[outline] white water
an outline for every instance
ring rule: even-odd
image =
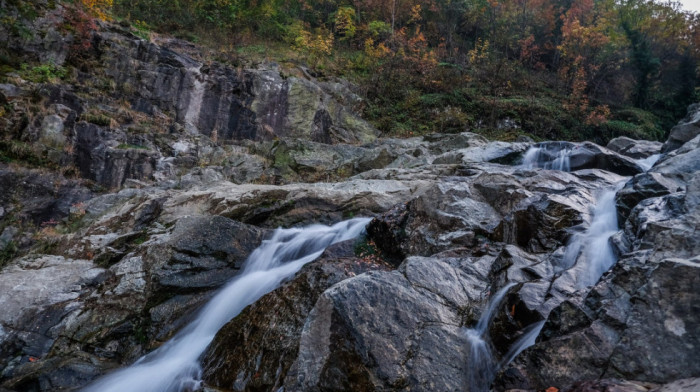
[[[637,160],[637,163],[642,167],[645,172],[647,171],[661,158],[662,154],[655,154],[643,159]]]
[[[488,331],[488,326],[496,310],[509,289],[515,285],[515,283],[510,283],[498,291],[490,300],[488,305],[482,314],[476,326],[470,329],[466,329],[465,332],[470,344],[470,357],[468,362],[470,366],[469,381],[469,392],[475,392],[488,391],[491,382],[495,374],[498,370],[490,344],[490,340],[487,335]]]
[[[570,171],[570,157],[572,150],[569,148],[564,148],[558,149],[551,147],[545,147],[533,146],[528,149],[524,155],[521,167],[528,169],[540,168],[552,170]]]
[[[244,309],[294,275],[304,265],[319,257],[328,245],[354,238],[361,234],[370,219],[364,218],[357,218],[329,226],[317,225],[296,229],[277,229],[271,239],[267,240],[251,254],[244,264],[241,273],[225,286],[201,311],[198,317],[188,326],[158,349],[140,359],[130,367],[114,372],[83,389],[87,392],[171,392],[196,390],[200,385],[201,368],[199,362],[199,358],[220,328]]]
[[[614,187],[601,192],[597,199],[591,224],[585,232],[574,235],[567,246],[562,262],[561,269],[577,269],[576,288],[583,288],[597,283],[601,276],[613,266],[617,259],[610,242],[611,237],[619,231],[615,199],[616,192],[624,186],[624,181]],[[485,392],[489,390],[490,384],[497,371],[507,365],[523,351],[534,344],[538,335],[545,324],[544,320],[530,325],[523,330],[523,335],[513,343],[500,362],[496,363],[486,335],[487,328],[494,311],[507,291],[514,284],[509,284],[495,296],[475,328],[466,331],[471,347],[470,356],[471,372],[469,380],[470,391]],[[571,149],[565,148],[559,149],[533,146],[525,153],[521,167],[528,169],[538,168],[570,171],[570,161]],[[647,172],[660,158],[661,153],[636,161]]]
[[[611,237],[619,231],[615,198],[616,193],[625,183],[621,183],[616,186],[603,192],[598,196],[590,226],[585,232],[575,234],[570,240],[563,258],[561,268],[566,269],[573,268],[572,272],[576,278],[576,288],[583,288],[595,284],[602,275],[613,266],[617,259],[610,241]]]
[[[545,319],[541,321],[537,322],[530,325],[523,330],[523,334],[513,344],[508,351],[503,357],[499,365],[500,369],[509,363],[523,351],[527,348],[535,344],[536,339],[545,323]]]

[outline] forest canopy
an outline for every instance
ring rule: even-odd
[[[269,61],[303,63],[318,76],[346,76],[361,86],[366,99],[365,114],[386,135],[408,135],[435,131],[452,132],[475,128],[505,139],[522,132],[538,138],[556,138],[604,140],[620,135],[659,139],[685,113],[687,105],[696,101],[700,36],[698,15],[682,11],[680,3],[635,0],[209,0],[81,0],[99,18],[108,11],[144,29],[178,34],[193,39],[205,36],[216,37],[215,42],[227,42],[229,53],[240,57],[255,51],[264,53]],[[516,127],[516,134],[503,130]]]

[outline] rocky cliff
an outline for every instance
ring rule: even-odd
[[[328,247],[322,256],[243,311],[220,330],[201,358],[205,391],[457,390],[666,391],[694,391],[700,381],[698,285],[700,281],[700,198],[698,105],[672,132],[666,145],[617,138],[604,148],[591,143],[543,142],[497,143],[470,132],[405,139],[382,139],[353,111],[362,101],[345,81],[319,80],[305,72],[268,64],[252,70],[207,60],[208,54],[187,42],[166,38],[146,42],[121,25],[103,24],[90,38],[89,49],[67,80],[38,81],[18,70],[0,88],[4,114],[0,176],[0,391],[75,390],[161,346],[197,316],[197,311],[230,279],[240,275],[246,259],[275,228],[337,222],[355,216],[373,217],[364,236]],[[60,28],[64,9],[44,4],[45,15],[35,19],[31,36],[17,37],[10,30],[0,32],[24,59],[70,61],[75,36]],[[613,265],[591,274],[591,265],[603,257],[595,248],[610,249]],[[485,324],[481,342],[489,355],[475,358],[476,341],[470,331]],[[600,221],[618,221],[600,237]],[[602,218],[605,199],[614,212]]]

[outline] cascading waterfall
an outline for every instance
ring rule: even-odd
[[[646,158],[637,160],[637,163],[642,167],[645,172],[647,171],[661,158],[662,154],[655,154]]]
[[[604,273],[611,268],[617,259],[610,241],[611,237],[619,231],[618,226],[615,195],[624,183],[620,183],[613,188],[603,191],[598,198],[590,226],[584,234],[574,236],[567,248],[567,253],[565,257],[575,257],[571,261],[565,260],[566,265],[576,265],[572,268],[581,270],[576,281],[577,288],[582,288],[595,284]]]
[[[158,349],[140,359],[130,367],[115,372],[97,381],[83,390],[87,392],[168,392],[196,390],[200,385],[201,370],[199,358],[221,327],[238,314],[247,306],[253,303],[299,271],[301,267],[319,257],[326,247],[335,243],[355,238],[361,234],[369,221],[369,218],[355,218],[332,226],[314,225],[305,228],[287,229],[277,229],[269,240],[265,240],[247,259],[240,274],[233,278],[201,311],[196,319],[174,337]]]
[[[576,268],[580,269],[576,283],[578,289],[595,284],[604,273],[611,268],[616,261],[616,257],[609,239],[619,230],[618,226],[615,196],[617,192],[625,183],[621,182],[615,186],[600,193],[597,199],[590,227],[583,233],[574,235],[567,246],[561,265],[562,269]],[[493,298],[475,328],[465,330],[471,347],[470,360],[469,390],[478,392],[487,391],[497,371],[508,364],[527,348],[535,344],[536,339],[544,325],[545,320],[530,325],[523,330],[523,334],[511,346],[500,362],[495,359],[487,336],[489,323],[495,311],[510,287],[515,284],[511,283],[503,288]],[[567,148],[556,149],[533,146],[525,153],[521,167],[529,169],[539,168],[569,171],[571,149]],[[647,172],[662,156],[658,154],[636,161]]]
[[[545,319],[541,321],[537,322],[530,325],[523,330],[523,334],[515,341],[508,351],[503,357],[499,365],[499,369],[508,364],[523,351],[527,348],[535,344],[536,339],[545,323]]]
[[[523,157],[523,161],[521,167],[528,169],[540,168],[552,170],[570,171],[570,156],[572,151],[571,148],[562,146],[552,147],[531,146],[526,152]]]
[[[510,283],[498,291],[491,299],[475,327],[470,329],[466,329],[465,333],[469,341],[470,347],[470,355],[469,362],[470,366],[469,381],[469,391],[474,392],[488,391],[491,382],[498,368],[490,344],[488,336],[488,326],[496,310],[509,289],[515,285],[515,283]]]

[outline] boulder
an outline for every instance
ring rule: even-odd
[[[368,271],[386,270],[387,266],[370,259],[366,260],[355,257],[354,251],[355,241],[351,240],[328,248],[319,259],[303,267],[294,279],[273,292],[268,294],[249,307],[221,329],[204,355],[203,364],[205,371],[203,378],[208,385],[228,390],[276,390],[281,387],[292,363],[297,356],[299,348],[298,342],[307,317],[320,295],[328,288],[341,281]]]
[[[597,145],[591,142],[578,143],[562,142],[543,142],[533,146],[530,151],[534,152],[531,157],[526,154],[525,160],[532,159],[532,162],[525,162],[526,165],[543,168],[576,171],[584,169],[599,169],[625,176],[631,176],[645,171],[643,167],[633,159]]]
[[[657,141],[641,140],[635,140],[624,136],[623,136],[612,139],[605,148],[634,159],[643,159],[660,153],[663,144]]]
[[[302,330],[297,356],[286,377],[284,385],[286,391],[349,390],[375,390],[398,389],[451,391],[462,390],[468,379],[471,365],[467,360],[470,347],[468,339],[463,329],[465,312],[479,304],[486,286],[484,279],[489,261],[473,262],[465,258],[433,258],[413,257],[406,260],[397,272],[371,272],[340,282],[324,292],[313,307]]]
[[[553,311],[545,324],[537,343],[516,359],[514,363],[499,376],[494,386],[498,389],[518,388],[539,390],[554,386],[562,390],[569,390],[577,381],[595,379],[603,376],[657,383],[665,383],[699,374],[697,355],[693,350],[700,336],[700,320],[693,308],[697,296],[686,291],[700,280],[700,264],[697,260],[669,259],[650,265],[645,256],[620,260],[608,278],[603,280],[591,291],[583,307],[572,307],[579,317],[561,317],[572,312]],[[675,292],[687,293],[679,299]]]

